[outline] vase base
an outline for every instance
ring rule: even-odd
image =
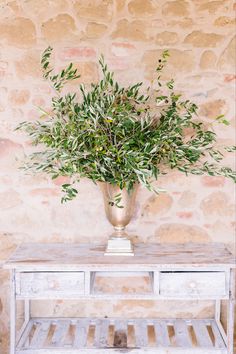
[[[116,255],[117,256],[134,256],[134,250],[130,240],[124,237],[115,237],[109,239],[108,242],[106,250],[104,254],[106,256]]]

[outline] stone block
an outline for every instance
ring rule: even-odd
[[[74,9],[77,17],[82,18],[84,18],[88,20],[93,20],[105,22],[109,22],[112,20],[113,16],[113,1],[111,0],[78,0],[74,1]]]
[[[180,211],[175,214],[179,217],[177,218],[184,219],[191,219],[193,216],[193,212],[189,211]]]
[[[11,91],[10,91],[9,95],[9,99],[10,103],[14,105],[15,106],[20,106],[24,105],[29,101],[30,95],[30,91],[27,89],[17,90],[19,89],[15,89]]]
[[[73,47],[63,48],[59,53],[59,59],[63,61],[71,61],[84,60],[84,58],[88,59],[95,58],[96,56],[96,52],[94,48],[86,46],[82,46],[80,47]]]
[[[207,33],[200,31],[194,31],[185,37],[184,43],[189,44],[190,44],[194,47],[202,48],[207,47],[214,47],[218,46],[219,43],[223,41],[224,37],[224,36],[214,33]]]
[[[213,51],[207,50],[206,51],[205,50],[201,56],[200,63],[200,68],[204,70],[210,70],[214,69],[216,64],[217,58],[216,54]]]
[[[208,217],[208,218],[213,217],[234,217],[235,209],[235,205],[233,205],[230,201],[228,196],[225,192],[217,191],[212,193],[208,196],[203,199],[200,205],[201,210],[203,211],[204,215]]]
[[[28,18],[20,17],[16,17],[18,18],[14,18],[14,21],[10,20],[11,19],[2,21],[0,20],[0,32],[1,34],[0,41],[5,40],[7,44],[11,46],[22,47],[28,47],[34,45],[36,42],[36,29],[34,23]]]
[[[214,25],[218,27],[222,27],[235,26],[236,22],[236,18],[233,18],[225,16],[221,16],[219,17],[214,21]]]
[[[150,198],[148,200],[145,204],[143,210],[142,215],[163,215],[167,213],[170,209],[173,203],[173,199],[169,194],[165,193],[162,193],[157,196],[153,196]]]
[[[156,11],[156,6],[153,5],[156,3],[151,0],[144,0],[146,1],[140,0],[131,0],[128,5],[128,9],[131,15],[136,16],[134,17],[139,17],[155,15]]]
[[[135,20],[131,22],[125,19],[121,19],[123,20],[118,21],[115,31],[113,31],[112,35],[111,35],[113,39],[121,38],[135,41],[147,41],[149,36],[148,37],[147,30],[147,26],[146,22],[139,20]]]
[[[125,8],[127,1],[125,0],[115,0],[116,10],[118,13],[122,12]]]
[[[78,80],[74,80],[71,84],[72,85],[77,85],[78,83],[82,83],[89,84],[92,82],[97,82],[99,78],[98,70],[98,66],[96,63],[88,61],[89,62],[85,61],[87,62],[81,61],[83,62],[78,62],[74,64],[75,68],[77,68],[78,72],[81,76]]]
[[[166,21],[167,25],[171,27],[172,31],[174,26],[178,32],[180,31],[183,32],[183,30],[186,31],[191,28],[194,24],[194,22],[192,18],[188,17],[179,18],[176,20],[173,19],[168,17]]]
[[[163,224],[157,229],[155,233],[162,244],[162,242],[173,243],[198,242],[200,243],[203,242],[210,242],[210,238],[206,231],[202,228],[199,226],[194,225],[180,224],[175,223],[171,224]]]
[[[189,73],[194,69],[195,65],[195,59],[194,55],[192,51],[187,51],[183,50],[183,51],[176,49],[169,49],[170,56],[168,62],[166,66],[163,71],[163,77],[169,79],[175,75],[177,75],[180,73]],[[163,50],[148,50],[143,54],[142,60],[145,66],[146,72],[146,78],[151,79],[155,78],[155,70],[158,64],[158,60],[161,56]]]
[[[189,5],[186,1],[182,0],[179,0],[175,1],[169,1],[165,2],[162,8],[162,14],[166,16],[174,16],[185,17],[189,15]]]
[[[50,19],[42,24],[41,30],[44,37],[47,41],[58,42],[59,42],[63,39],[73,34],[73,33],[76,29],[75,22],[73,18],[70,15],[66,14],[60,14],[55,17]]]
[[[200,108],[199,114],[211,119],[215,119],[216,118],[220,115],[225,113],[226,105],[226,101],[222,99],[217,99],[215,100],[206,102],[201,105]]]
[[[111,50],[112,54],[118,57],[128,57],[133,54],[136,50],[136,48],[134,45],[127,42],[119,42],[115,43],[116,42],[112,43]]]
[[[227,72],[231,72],[235,74],[235,70],[236,54],[236,36],[234,36],[229,42],[227,46],[223,51],[219,58],[218,63],[217,61],[217,66],[219,70],[223,70]]]
[[[54,1],[48,0],[42,0],[38,1],[25,1],[20,3],[21,8],[24,13],[31,14],[35,16],[39,19],[40,22],[44,21],[53,15],[57,14],[64,13],[69,9],[69,5],[67,1],[65,0],[58,0]]]
[[[106,33],[108,29],[107,25],[94,22],[88,22],[87,26],[86,27],[85,34],[85,38],[94,39],[100,38]]]
[[[178,42],[178,34],[174,32],[165,31],[156,35],[155,39],[155,43],[158,45],[162,46],[166,46],[174,44]]]
[[[220,12],[227,11],[228,8],[227,3],[229,1],[225,0],[212,1],[208,0],[206,1],[199,1],[197,4],[197,10],[201,12],[207,12],[210,14],[214,14],[218,12],[218,11]]]
[[[23,79],[27,77],[41,77],[42,75],[40,60],[41,52],[36,50],[30,50],[32,51],[28,51],[18,58],[17,57],[15,63],[15,67],[16,73],[19,78]]]
[[[208,187],[223,187],[225,184],[225,177],[221,176],[204,176],[201,178],[201,182],[203,186]]]

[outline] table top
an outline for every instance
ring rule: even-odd
[[[198,266],[205,267],[218,267],[236,268],[236,262],[235,258],[225,245],[220,243],[202,244],[191,243],[181,244],[146,244],[142,243],[135,245],[135,256],[104,256],[105,245],[89,244],[47,243],[25,243],[20,245],[5,264],[3,268],[10,269],[38,270],[47,269],[56,269],[60,270],[77,269],[90,266],[95,267],[104,267],[110,269],[127,267],[127,269],[134,268],[142,268],[155,266],[175,268],[194,267]]]

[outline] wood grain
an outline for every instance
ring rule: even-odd
[[[51,269],[64,270],[67,268],[82,269],[83,266],[87,268],[90,266],[98,268],[109,265],[111,269],[117,268],[122,269],[127,265],[127,271],[129,266],[141,269],[144,266],[150,265],[154,267],[158,266],[173,267],[198,266],[215,267],[221,268],[225,266],[235,268],[235,259],[228,249],[222,244],[193,244],[189,243],[185,244],[139,244],[135,246],[135,257],[115,256],[104,256],[105,245],[65,244],[47,244],[29,243],[27,244],[22,244],[4,265],[5,268],[24,269],[32,270],[43,269]]]

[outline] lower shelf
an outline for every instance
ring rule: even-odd
[[[74,318],[33,318],[28,323],[18,343],[16,354],[28,353],[32,354],[51,353],[65,354],[76,353],[92,353],[96,354],[115,353],[127,353],[138,354],[145,353],[166,354],[179,353],[188,354],[192,353],[197,354],[211,354],[216,353],[227,354],[225,344],[215,321],[211,319],[207,320],[159,319],[112,319],[108,318],[98,319]]]

